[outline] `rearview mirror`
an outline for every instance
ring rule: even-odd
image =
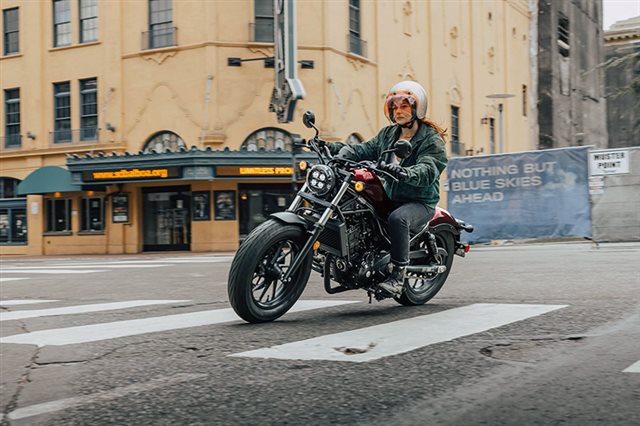
[[[313,112],[311,111],[306,111],[303,115],[303,124],[308,128],[313,128],[315,123],[315,116]]]
[[[409,157],[412,151],[412,147],[410,142],[406,140],[402,139],[399,139],[394,145],[394,152],[399,158],[403,159]]]

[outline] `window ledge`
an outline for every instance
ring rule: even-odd
[[[92,41],[94,42],[79,43],[65,46],[55,47],[49,48],[48,51],[51,52],[67,50],[85,47],[90,46],[98,45],[102,43],[101,41]]]
[[[0,60],[4,60],[9,59],[21,57],[23,56],[23,53],[19,52],[16,53],[5,55],[0,56]]]
[[[48,231],[43,233],[43,236],[68,236],[73,235],[73,232],[71,231]]]
[[[105,235],[105,232],[103,231],[80,231],[76,234],[79,235]]]
[[[0,246],[25,246],[29,243],[25,242],[2,242],[1,244],[0,242]]]

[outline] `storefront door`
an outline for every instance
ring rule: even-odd
[[[191,236],[191,215],[190,211],[191,199],[190,187],[173,187],[169,188],[143,188],[143,251],[167,251],[190,250]]]
[[[239,203],[240,237],[242,241],[250,232],[253,229],[269,218],[270,214],[277,212],[286,210],[295,196],[296,192],[292,190],[291,184],[241,184],[239,187]]]

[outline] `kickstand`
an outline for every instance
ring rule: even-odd
[[[372,302],[372,295],[371,291],[368,292],[369,300],[369,304],[373,303]]]

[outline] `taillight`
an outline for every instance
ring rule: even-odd
[[[470,245],[468,244],[464,244],[464,250],[465,254],[469,252],[470,250]]]

